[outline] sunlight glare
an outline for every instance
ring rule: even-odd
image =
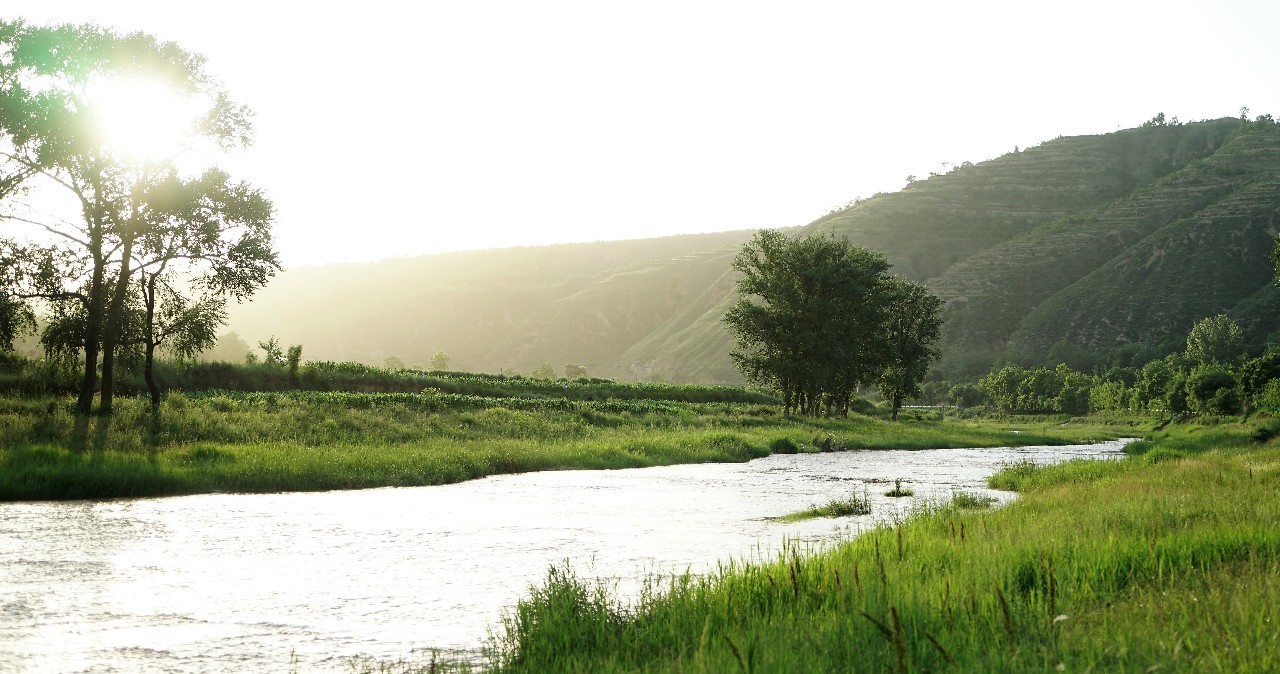
[[[154,162],[173,158],[184,149],[184,144],[192,134],[198,120],[199,106],[193,95],[184,96],[161,81],[148,79],[109,78],[98,81],[89,89],[88,96],[92,119],[105,144],[129,159],[145,162]]]

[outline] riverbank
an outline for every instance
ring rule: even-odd
[[[980,513],[947,506],[926,511],[898,525],[869,533],[824,554],[782,556],[771,564],[732,564],[705,578],[682,578],[650,590],[633,606],[620,606],[608,592],[577,578],[572,569],[558,568],[515,609],[492,654],[498,672],[821,672],[849,670],[876,672],[943,671],[1227,671],[1280,671],[1280,524],[1280,449],[1273,425],[1255,424],[1176,425],[1152,434],[1126,461],[1069,463],[1042,468],[1016,464],[992,478],[992,485],[1018,488],[1024,496],[1007,507]]]
[[[577,400],[537,397],[491,398],[471,395],[388,393],[290,392],[169,394],[158,414],[151,414],[144,398],[118,398],[116,413],[109,417],[76,417],[70,397],[0,397],[0,501],[156,496],[219,492],[279,492],[445,484],[496,474],[575,468],[599,469],[723,461],[744,461],[776,452],[852,449],[976,447],[1078,443],[1132,435],[1134,430],[1117,425],[1014,421],[920,420],[895,422],[858,415],[832,421],[783,417],[776,406],[752,403],[645,400]]]

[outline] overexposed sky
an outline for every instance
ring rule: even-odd
[[[943,162],[981,161],[1058,136],[1105,132],[1135,126],[1162,111],[1186,121],[1236,115],[1243,105],[1258,113],[1280,114],[1280,4],[1266,0],[1222,2],[778,2],[433,2],[175,2],[171,0],[5,0],[0,15],[37,22],[93,22],[125,31],[142,30],[201,54],[233,95],[256,111],[256,145],[226,162],[230,169],[264,188],[278,206],[277,244],[286,265],[368,260],[464,249],[629,238],[756,227],[802,225],[854,197],[900,189],[907,175],[942,171]]]

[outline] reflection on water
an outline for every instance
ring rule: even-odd
[[[985,493],[984,480],[1003,462],[1026,458],[1042,463],[1080,457],[1116,457],[1122,445],[1118,442],[1087,446],[907,451],[857,451],[827,454],[776,455],[744,464],[708,464],[610,471],[568,471],[498,476],[450,486],[268,495],[218,495],[92,502],[0,504],[0,672],[209,672],[288,671],[292,652],[304,669],[342,669],[343,658],[362,653],[392,660],[426,647],[475,651],[511,605],[555,563],[568,559],[584,577],[606,578],[624,594],[635,591],[646,572],[707,571],[717,560],[771,555],[787,541],[823,545],[923,500],[948,498],[955,489]],[[873,516],[785,524],[767,519],[865,489],[873,501]],[[915,490],[914,498],[890,499],[882,496],[896,477]]]

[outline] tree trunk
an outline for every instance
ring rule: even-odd
[[[891,415],[891,420],[896,421],[898,417],[898,412],[901,406],[901,402],[902,400],[901,395],[895,392],[891,397],[892,410]]]
[[[146,316],[144,332],[145,346],[144,371],[144,377],[151,399],[151,408],[153,412],[158,411],[161,403],[161,396],[159,388],[154,376],[154,353],[158,342],[155,338],[154,320],[155,312],[157,275],[153,274],[148,278],[144,273],[145,305]]]
[[[104,272],[105,263],[95,254],[94,268],[89,290],[89,302],[86,308],[84,367],[77,403],[77,412],[86,416],[92,412],[92,404],[98,382],[98,362],[102,324]]]
[[[124,244],[119,274],[106,318],[106,328],[104,334],[102,356],[102,369],[100,405],[100,414],[111,414],[113,405],[114,367],[114,351],[118,344],[123,323],[123,313],[125,298],[128,292],[128,282],[132,272],[130,265],[134,238],[130,232],[124,236]]]
[[[151,398],[151,409],[158,412],[161,402],[161,394],[157,383],[154,376],[153,368],[155,345],[148,339],[145,350],[144,378]]]

